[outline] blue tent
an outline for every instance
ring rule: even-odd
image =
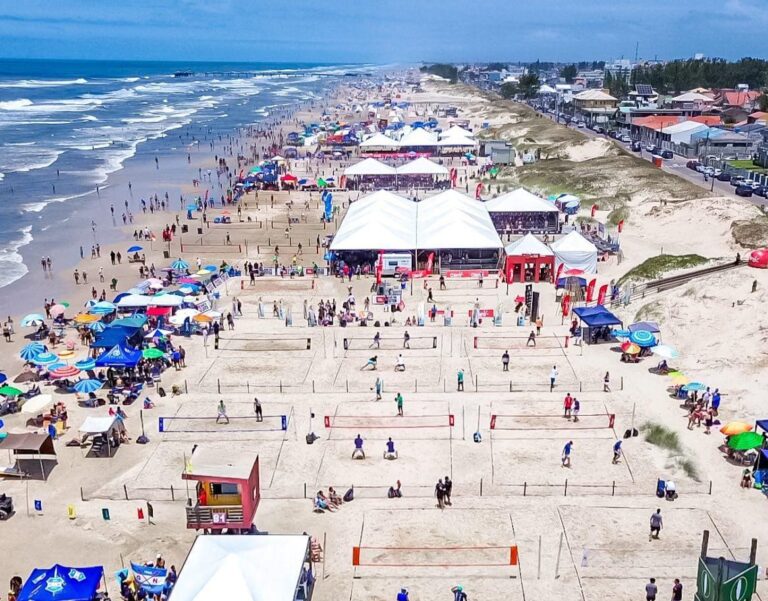
[[[142,356],[141,351],[127,346],[124,343],[120,343],[100,355],[96,360],[97,367],[133,367],[141,360]]]
[[[143,326],[148,320],[147,316],[143,314],[135,314],[128,317],[122,318],[114,320],[111,324],[111,327],[118,327],[139,328]]]
[[[140,327],[119,326],[121,325],[112,326],[110,325],[103,330],[96,338],[90,347],[99,348],[110,348],[122,343],[133,336]]]
[[[594,307],[577,307],[573,311],[587,327],[596,327],[616,325],[621,325],[622,321],[602,305],[598,305]]]
[[[98,590],[104,573],[101,566],[78,568],[67,567],[57,564],[48,569],[34,569],[18,595],[18,601],[91,601]]]

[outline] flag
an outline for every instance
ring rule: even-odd
[[[589,283],[587,287],[586,294],[586,302],[588,303],[592,302],[594,290],[596,283],[596,279],[592,279]]]
[[[609,285],[605,284],[599,288],[597,303],[599,305],[603,305],[605,301],[605,299],[607,292],[608,286]]]
[[[560,263],[560,264],[557,269],[555,281],[557,283],[561,276],[561,274],[564,268],[564,263]]]
[[[564,317],[568,315],[570,311],[571,299],[571,298],[570,294],[567,294],[563,296],[562,303],[562,314]]]
[[[150,566],[144,566],[131,562],[131,568],[134,574],[134,579],[137,585],[150,594],[162,593],[165,588],[167,576],[167,569]]]
[[[618,222],[618,233],[622,233],[624,225],[624,220],[622,220]]]

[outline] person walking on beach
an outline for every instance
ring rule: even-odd
[[[410,349],[410,336],[407,330],[406,330],[404,334],[403,340],[404,340],[403,344],[403,348],[408,349]]]
[[[444,504],[445,488],[442,479],[440,479],[436,485],[435,489],[435,493],[437,500],[437,507],[442,510],[446,504]]]
[[[673,585],[672,592],[672,601],[682,601],[683,596],[683,586],[678,578],[676,578]]]
[[[463,369],[459,369],[457,373],[457,391],[464,391],[464,371]]]
[[[573,399],[569,393],[567,393],[564,399],[563,404],[564,413],[563,417],[567,419],[571,418]]]
[[[83,284],[87,284],[87,274],[84,270],[82,273]]]
[[[603,388],[604,392],[609,392],[611,391],[610,386],[610,375],[608,371],[607,370],[603,379]]]
[[[544,317],[540,316],[535,320],[536,330],[536,334],[538,337],[541,333],[541,329],[543,326],[543,318]]]
[[[75,269],[74,272],[74,279],[76,283],[76,285],[79,285],[80,275],[78,269]]]
[[[103,267],[99,267],[98,271],[100,284],[101,283],[103,283],[105,281],[104,276]]]
[[[655,539],[659,539],[660,530],[663,528],[663,520],[661,514],[661,509],[657,508],[656,512],[650,516],[650,526],[649,541]]]
[[[374,347],[377,349],[381,348],[380,347],[380,341],[381,337],[379,332],[377,331],[374,336],[373,338],[373,342],[369,348],[373,348]]]
[[[220,420],[226,420],[226,424],[231,423],[227,415],[226,408],[223,399],[219,401],[217,409],[217,415],[216,424],[220,424]]]
[[[555,386],[556,382],[556,380],[559,374],[555,364],[554,364],[549,376],[550,380],[550,392],[552,392]]]
[[[403,398],[400,392],[397,392],[395,399],[397,407],[397,414],[398,416],[402,416],[404,415],[403,410]]]
[[[646,597],[646,601],[656,601],[657,594],[658,592],[658,588],[656,584],[655,585],[656,579],[651,577],[649,583],[645,587]]]
[[[568,441],[564,446],[561,458],[561,466],[569,468],[571,467],[571,454],[573,445],[573,441]]]
[[[613,446],[613,455],[612,464],[617,464],[620,460],[622,452],[622,440],[617,440]]]
[[[572,420],[574,423],[579,421],[580,405],[580,401],[575,397],[573,397],[572,412]]]
[[[374,390],[375,388],[376,399],[374,400],[378,401],[382,399],[382,395],[383,383],[382,379],[379,377],[377,377],[375,383]]]
[[[451,498],[452,488],[453,484],[451,479],[446,475],[444,479],[444,499],[445,505],[452,506]]]
[[[506,349],[502,355],[502,365],[504,373],[509,371],[510,356],[507,349]]]
[[[256,419],[257,422],[263,422],[263,416],[262,407],[261,403],[257,397],[254,397],[254,401],[253,406]]]

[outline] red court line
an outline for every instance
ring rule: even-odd
[[[502,549],[509,550],[513,545],[504,545],[502,546],[456,546],[434,547],[386,547],[364,546],[357,547],[360,549],[385,550],[423,550],[428,551],[459,550],[493,550]]]
[[[511,567],[512,564],[506,563],[450,563],[446,564],[432,563],[428,564],[420,563],[409,563],[405,564],[389,563],[359,563],[356,567],[396,567],[400,568],[411,567]]]

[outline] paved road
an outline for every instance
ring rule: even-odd
[[[675,155],[673,159],[664,159],[662,169],[666,172],[682,178],[708,191],[721,196],[735,196],[735,188],[730,183],[717,180],[710,178],[705,183],[703,174],[687,168],[686,164],[689,159]],[[632,152],[628,145],[603,134],[599,134],[588,128],[579,128],[578,130],[587,137],[604,139],[614,143],[630,153],[651,162],[651,154],[643,148],[640,153]],[[768,206],[768,199],[754,195],[749,198],[740,197],[758,206]],[[541,113],[552,120],[552,115],[548,113]]]

